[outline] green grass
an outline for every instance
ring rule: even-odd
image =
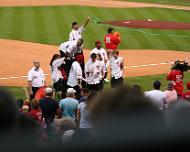
[[[123,0],[121,1],[125,1],[140,2],[153,3],[162,4],[175,5],[179,5],[190,6],[190,0]]]
[[[17,98],[21,98],[25,99],[26,98],[24,90],[23,91],[22,87],[0,87],[1,88],[5,89],[11,92],[11,94],[12,94]]]
[[[159,80],[162,84],[161,89],[163,91],[165,90],[168,82],[166,79],[166,74],[162,74],[162,75],[143,76],[137,77],[130,77],[125,79],[125,84],[126,84],[131,86],[137,84],[135,85],[140,85],[142,89],[142,91],[147,91],[152,89],[152,84],[155,80]],[[26,98],[25,95],[24,90],[20,87],[3,87],[1,88],[5,88],[12,92],[12,94],[14,94],[17,98],[21,98],[25,99]],[[189,82],[190,78],[190,75],[187,73],[183,73],[185,74],[184,77],[185,77],[184,80],[184,87],[186,83]],[[108,89],[110,88],[110,84],[108,84],[110,83],[106,84],[105,88]]]
[[[0,7],[0,38],[12,39],[35,42],[56,45],[68,40],[68,36],[71,29],[70,25],[73,21],[77,21],[82,24],[89,15],[91,18],[96,17],[104,21],[109,20],[116,20],[143,19],[143,20],[147,19],[167,21],[186,22],[190,22],[190,18],[189,11],[155,8],[133,8],[127,9],[87,7],[69,6],[57,6],[53,7]],[[190,51],[190,30],[170,30],[148,29],[144,29],[126,28],[116,27],[116,30],[122,34],[122,42],[119,49],[154,49],[186,51]],[[94,47],[94,41],[98,39],[103,40],[103,38],[106,33],[108,25],[96,24],[92,19],[84,34],[85,43],[84,47],[90,49]]]

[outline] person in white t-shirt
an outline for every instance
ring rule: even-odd
[[[63,56],[61,59],[59,54],[54,54],[50,62],[51,74],[52,81],[53,83],[53,87],[58,94],[59,98],[61,99],[62,92],[63,93],[65,93],[67,88],[67,79],[66,72],[63,76],[62,72],[63,73],[61,70],[61,67],[64,63],[65,65],[65,59]]]
[[[99,69],[100,67],[99,62],[96,58],[96,54],[94,53],[92,53],[89,60],[88,61],[85,66],[85,71],[87,86],[88,89],[91,90],[99,91],[100,89],[100,69]]]
[[[97,40],[95,43],[95,47],[92,51],[91,49],[90,55],[93,53],[97,54],[95,55],[100,54],[103,62],[104,62],[105,66],[104,73],[105,71],[104,79],[106,82],[110,81],[106,79],[107,75],[107,71],[108,65],[109,64],[108,61],[108,56],[106,50],[103,48],[102,47],[101,41]]]
[[[72,25],[72,30],[69,35],[69,41],[79,41],[77,40],[82,39],[82,34],[85,30],[85,29],[87,26],[89,22],[90,18],[88,17],[82,26],[79,26],[77,22],[73,22]],[[81,58],[79,64],[80,62],[80,65],[82,69],[82,73],[84,78],[85,76],[84,70],[85,66],[85,63],[84,56],[82,48],[83,44],[81,47],[81,51],[80,52],[78,51],[76,55],[76,57]],[[83,87],[87,86],[86,85],[85,81],[83,81],[82,84]]]
[[[120,51],[117,50],[113,51],[113,52],[112,56],[110,60],[111,76],[111,86],[112,88],[121,87],[123,84],[123,79],[124,67],[124,63],[123,58],[119,56],[119,52]]]
[[[100,81],[99,88],[101,90],[103,90],[104,86],[104,80],[106,71],[106,67],[105,63],[102,58],[102,57],[98,52],[96,59],[97,58],[98,63],[99,61],[99,77]]]
[[[78,58],[75,59],[77,60],[73,62],[71,66],[71,69],[70,70],[68,79],[67,84],[69,88],[74,88],[74,90],[76,90],[76,93],[75,93],[77,100],[80,96],[80,89],[82,88],[81,84],[82,84],[83,77],[82,76],[82,70],[80,65],[78,61]]]
[[[68,77],[70,69],[72,64],[75,60],[76,55],[82,51],[82,45],[84,41],[82,40],[84,39],[80,39],[77,41],[68,41],[63,43],[59,46],[60,54],[61,57],[65,57],[66,58],[65,63],[66,61],[65,67],[65,71]]]
[[[61,57],[68,57],[72,58],[76,53],[80,53],[82,49],[82,46],[84,42],[85,41],[81,38],[82,39],[79,39],[75,41],[69,41],[62,43],[59,47]]]
[[[149,98],[150,98],[153,103],[161,110],[165,109],[164,108],[164,105],[166,97],[163,91],[160,90],[161,84],[161,82],[159,81],[155,81],[153,84],[153,86],[154,90],[144,92],[144,95]]]
[[[44,86],[45,86],[45,76],[43,71],[40,67],[40,62],[35,60],[33,62],[34,66],[33,68],[29,70],[28,75],[28,86],[29,90],[30,100],[34,98],[37,91],[39,89]]]
[[[95,55],[100,54],[102,59],[105,64],[107,63],[108,59],[107,53],[105,49],[103,47],[102,49],[101,41],[97,40],[95,43],[95,47],[92,51],[91,49],[90,55],[93,53],[97,54]]]
[[[77,22],[73,22],[72,25],[72,30],[69,35],[69,41],[77,41],[77,40],[82,38],[82,34],[85,29],[87,26],[89,22],[90,18],[88,17],[84,24],[81,26],[79,26]]]

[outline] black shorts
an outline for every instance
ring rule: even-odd
[[[123,86],[123,77],[118,78],[120,79],[115,79],[115,77],[112,77],[111,80],[111,87],[114,88],[120,87]]]
[[[101,91],[102,89],[102,84],[100,83],[96,84],[87,84],[87,87],[91,92],[92,90],[97,91]]]
[[[53,88],[54,88],[56,92],[60,92],[58,91],[62,92],[66,92],[67,88],[67,81],[66,81],[61,78],[58,80],[59,81],[53,84]]]

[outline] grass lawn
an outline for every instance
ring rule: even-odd
[[[166,78],[166,74],[162,74],[162,75],[145,76],[138,77],[134,77],[126,78],[125,80],[125,84],[129,85],[133,86],[132,85],[136,84],[141,86],[143,91],[151,90],[152,88],[152,84],[155,80],[159,80],[162,83],[161,90],[165,90],[166,85],[167,87],[167,82],[165,76]],[[25,99],[25,95],[24,90],[20,87],[2,87],[0,88],[5,88],[12,92],[15,96],[15,97],[20,98],[21,98]],[[190,76],[189,72],[186,72],[185,74],[184,83],[184,87],[186,83],[187,82],[190,80]],[[106,88],[109,88],[110,86],[109,82],[106,86]]]
[[[0,7],[0,38],[12,39],[35,42],[49,44],[58,45],[63,42],[68,40],[68,35],[71,29],[71,24],[73,21],[77,21],[81,23],[89,16],[92,18],[96,17],[104,21],[109,20],[113,20],[146,19],[158,20],[167,21],[186,22],[190,22],[190,18],[189,11],[155,8],[139,8],[121,9],[89,7],[67,6],[56,6],[54,7]],[[116,30],[120,32],[122,36],[122,44],[120,45],[120,49],[152,49],[173,50],[177,50],[190,51],[190,30],[166,30],[148,29],[144,29],[126,28],[116,27]],[[108,25],[96,24],[92,19],[84,34],[85,43],[84,47],[90,49],[94,47],[94,41],[98,39],[103,40],[104,35],[106,34]]]
[[[179,5],[190,6],[190,0],[121,0],[123,1],[127,1],[140,2],[153,3],[164,4]]]

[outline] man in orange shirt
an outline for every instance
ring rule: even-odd
[[[120,43],[121,42],[120,35],[118,37],[117,35],[113,33],[114,29],[115,28],[109,27],[108,30],[108,34],[105,35],[104,40],[105,45],[107,50],[108,56],[109,57],[115,49],[116,51],[118,47],[118,46]]]

